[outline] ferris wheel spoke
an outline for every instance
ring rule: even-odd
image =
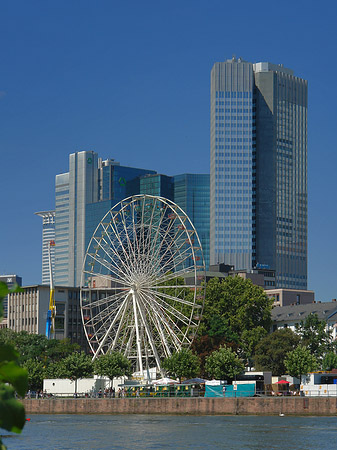
[[[163,299],[157,297],[153,295],[145,297],[148,303],[152,302],[151,303],[153,310],[161,311],[163,317],[165,317],[169,322],[173,324],[174,328],[180,330],[177,324],[173,319],[173,316],[177,320],[182,322],[184,325],[188,326],[189,319],[184,316],[183,314],[176,310],[173,306],[169,304]],[[186,322],[187,319],[187,324]]]
[[[92,315],[92,319],[91,319],[86,323],[90,326],[93,322],[96,323],[97,329],[99,323],[103,323],[103,325],[106,323],[107,319],[118,312],[121,306],[120,302],[118,305],[107,306],[106,308],[97,312],[93,312]]]
[[[156,202],[154,200],[154,204],[152,208],[150,217],[149,222],[147,225],[147,227],[148,231],[144,241],[144,248],[148,249],[151,242],[151,235],[153,224],[153,218],[155,211],[155,204]],[[145,225],[144,228],[145,230]]]
[[[125,294],[123,295],[124,299],[119,299],[123,302],[121,303],[120,301],[115,303],[112,305],[107,305],[102,309],[98,309],[98,312],[97,309],[99,307],[94,307],[90,310],[92,311],[91,315],[91,319],[85,322],[86,325],[91,326],[95,324],[97,331],[101,331],[107,323],[107,319],[118,312],[125,299]]]
[[[165,310],[166,314],[169,316],[173,316],[181,322],[186,326],[189,326],[191,323],[191,319],[183,314],[182,312],[177,310],[174,306],[169,303],[162,298],[158,298],[157,301]]]
[[[133,369],[145,374],[145,369],[153,364],[160,370],[160,358],[169,356],[186,344],[190,344],[190,339],[200,320],[205,287],[199,283],[204,264],[196,261],[203,259],[199,239],[193,225],[181,208],[170,200],[150,195],[135,195],[121,201],[105,215],[96,229],[90,241],[83,266],[81,285],[81,315],[89,345],[94,354],[93,359],[108,352],[119,351],[127,356],[131,362]],[[97,288],[97,297],[92,296],[94,282],[103,288]],[[198,242],[198,246],[194,247],[194,241]],[[194,315],[196,309],[200,314]]]
[[[94,356],[94,360],[95,359],[101,350],[104,344],[108,337],[111,330],[117,321],[119,319],[123,305],[122,305],[121,309],[120,307],[119,309],[115,316],[112,320],[110,325],[101,341],[97,350]],[[129,295],[124,299],[123,304],[127,302],[128,301]]]
[[[98,257],[97,257],[92,254],[88,254],[88,257],[92,258],[95,261],[100,265],[104,267],[110,272],[114,274],[115,276],[119,277],[120,271],[121,270],[117,270],[117,265],[114,260],[113,261],[110,255],[107,256],[111,259],[112,262],[106,261],[102,256]],[[120,277],[122,281],[128,282],[127,275],[128,275],[127,273],[125,277],[125,274]],[[119,262],[123,264],[123,263],[120,259]]]
[[[161,225],[164,225],[164,221],[168,208],[166,204],[164,204],[164,206],[161,210],[161,214],[157,222],[154,226],[154,227],[156,231],[153,237],[152,244],[150,242],[149,246],[149,250],[150,254],[153,254],[153,249],[155,249],[158,245],[158,238],[162,237],[160,232],[162,227]]]
[[[147,322],[146,317],[142,310],[142,307],[141,302],[137,301],[137,296],[136,298],[136,303],[139,311],[139,315],[145,329],[146,334],[148,339],[157,364],[157,366],[160,370],[161,372],[161,366],[159,357],[153,339],[149,326]]]
[[[121,209],[120,213],[122,225],[123,225],[126,239],[129,251],[133,258],[134,264],[136,261],[136,256],[133,245],[132,244],[130,240],[129,231],[126,224],[125,209],[125,207]]]
[[[110,275],[104,274],[97,272],[86,270],[84,268],[83,273],[90,275],[91,277],[95,277],[104,279],[110,282],[116,283],[119,285],[121,285],[124,281],[124,283],[128,282],[121,277],[120,278],[116,278]],[[121,290],[125,288],[119,286],[115,286],[113,287],[107,287],[107,289],[113,289],[117,290],[119,289]]]
[[[132,342],[134,341],[135,329],[134,327],[133,327],[130,333],[129,339],[124,352],[124,356],[128,357],[130,355],[131,351]]]
[[[195,266],[190,266],[184,269],[181,269],[175,272],[167,272],[162,275],[158,277],[157,277],[155,281],[156,285],[161,285],[159,284],[164,283],[177,278],[182,277],[189,275],[191,275],[195,273]]]
[[[110,225],[111,229],[118,242],[119,246],[123,253],[126,261],[130,263],[129,258],[118,233],[117,234],[118,228],[116,227],[112,227],[112,223],[110,222],[105,229],[105,234],[102,238],[106,244],[112,246],[109,248],[112,248],[115,255],[124,268],[127,276],[129,276],[131,271],[130,268],[130,264],[127,264],[126,263],[121,256],[121,255],[112,240],[110,234],[107,230]],[[105,240],[105,236],[107,236],[108,237],[109,243]]]
[[[152,289],[148,289],[149,293],[150,291],[152,295],[157,295],[169,300],[174,301],[174,303],[177,303],[182,305],[186,305],[192,308],[194,307],[194,303],[184,299],[185,298],[180,298],[177,296],[173,296],[159,291],[159,290],[151,288]]]
[[[157,246],[155,251],[153,251],[154,249],[152,248],[153,253],[155,257],[158,257],[162,248],[164,242],[167,242],[167,238],[170,236],[172,241],[172,237],[170,235],[171,230],[173,229],[174,231],[174,225],[175,221],[172,219],[164,230],[160,237],[161,237],[160,242],[161,243]],[[176,213],[171,213],[174,214]]]
[[[108,302],[114,302],[124,297],[126,293],[125,287],[123,291],[124,292],[119,292],[115,294],[99,299],[91,301],[89,306],[90,308],[95,307],[97,307],[105,304]],[[85,305],[84,305],[83,307],[89,307]]]
[[[118,328],[114,337],[114,339],[110,347],[110,351],[114,351],[118,340],[121,333],[122,329],[125,325],[125,316],[129,306],[128,302],[126,302],[122,312],[118,327]]]
[[[173,332],[172,329],[166,321],[165,317],[158,311],[154,311],[150,308],[148,306],[145,302],[144,306],[148,313],[148,314],[157,330],[159,334],[159,340],[160,344],[163,349],[165,356],[167,357],[171,356],[171,352],[168,340],[165,336],[165,330],[167,335],[173,335],[173,340],[174,346],[177,350],[180,346],[180,342]]]
[[[145,301],[144,304],[148,310],[150,309],[149,313],[150,315],[154,314],[157,318],[157,320],[160,320],[165,329],[167,334],[170,338],[170,341],[173,342],[176,349],[179,349],[182,344],[182,341],[174,331],[175,328],[179,334],[180,330],[170,316],[164,313],[163,309],[153,308],[153,304],[149,303],[149,299],[147,297],[143,297]],[[167,339],[164,333],[163,339],[167,344]]]

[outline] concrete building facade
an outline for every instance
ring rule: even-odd
[[[40,334],[45,335],[46,331],[46,322],[47,312],[49,308],[50,294],[49,286],[42,285],[23,286],[23,292],[15,293],[10,293],[8,297],[8,327],[16,332],[25,331],[32,334]],[[55,325],[55,338],[60,339],[69,338],[72,343],[78,343],[84,351],[88,348],[82,322],[80,307],[79,289],[56,286],[55,291],[56,314]]]

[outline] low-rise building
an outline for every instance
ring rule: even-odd
[[[273,332],[280,328],[289,328],[295,331],[297,325],[299,325],[301,321],[304,321],[311,314],[317,315],[320,320],[324,320],[327,324],[327,328],[332,331],[332,338],[336,340],[337,332],[337,303],[335,300],[331,302],[317,302],[306,304],[299,304],[284,306],[278,306],[272,309]]]
[[[301,377],[301,383],[300,388],[302,395],[307,396],[311,396],[318,397],[316,396],[330,397],[332,396],[337,397],[337,371],[335,370],[329,372],[316,372],[310,373]]]
[[[50,301],[50,291],[49,286],[43,285],[33,285],[24,287],[22,292],[14,293],[10,293],[8,297],[8,327],[16,332],[25,331],[29,333],[46,335],[46,319]],[[82,323],[80,307],[80,292],[79,288],[62,287],[55,287],[56,320],[55,318],[55,338],[60,339],[69,338],[72,343],[78,343],[84,351],[87,349],[87,343]]]
[[[22,286],[22,278],[19,276],[14,274],[12,275],[0,275],[0,281],[6,283],[8,287],[8,288],[12,288],[16,285],[18,286]],[[7,328],[8,326],[8,296],[6,296],[3,300],[3,318],[0,322],[0,328]]]
[[[278,289],[267,289],[266,293],[268,297],[274,299],[274,306],[284,306],[306,304],[314,303],[315,297],[314,291],[305,290],[289,289],[285,289],[282,288]]]

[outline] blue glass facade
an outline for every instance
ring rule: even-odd
[[[250,268],[255,256],[253,246],[253,231],[254,214],[252,202],[255,188],[255,178],[253,174],[254,155],[253,142],[254,115],[253,110],[253,68],[251,63],[234,63],[215,63],[212,73],[211,110],[211,246],[211,265],[224,262],[238,269]]]
[[[55,284],[63,286],[79,286],[81,281],[82,266],[86,250],[91,237],[103,216],[117,203],[130,194],[129,185],[134,180],[146,174],[152,174],[156,172],[149,170],[120,166],[118,162],[111,160],[102,161],[94,151],[84,151],[69,155],[69,173],[56,175],[55,192]]]
[[[174,183],[174,202],[183,209],[195,227],[202,245],[205,260],[206,270],[208,270],[209,264],[209,241],[210,219],[210,176],[207,174],[181,174],[173,177]]]
[[[214,64],[211,75],[211,264],[224,263],[234,265],[236,269],[250,269],[261,263],[276,271],[277,287],[306,289],[307,283],[307,82],[294,76],[290,69],[268,63],[254,64],[234,59]]]
[[[139,192],[141,194],[146,194],[150,195],[159,196],[172,200],[174,196],[173,193],[173,178],[165,175],[159,174],[154,175],[149,175],[140,178],[139,183],[140,181]]]

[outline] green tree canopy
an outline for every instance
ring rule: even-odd
[[[6,342],[0,344],[0,427],[9,431],[20,433],[25,423],[25,411],[23,406],[15,397],[15,392],[24,397],[27,387],[27,371],[18,365],[19,354],[10,342]],[[0,282],[0,321],[2,320],[3,310],[2,302],[4,297],[10,292],[19,290],[16,287],[10,291],[5,283]],[[7,449],[2,443],[0,436],[0,446],[1,450]]]
[[[111,352],[100,356],[94,361],[94,370],[97,375],[104,376],[108,377],[111,380],[116,377],[129,376],[132,374],[130,361],[122,354],[117,352]]]
[[[301,376],[313,371],[317,369],[318,365],[316,357],[312,354],[308,348],[300,344],[297,348],[289,352],[286,357],[284,362],[288,373],[292,376],[301,379]]]
[[[67,378],[75,380],[92,376],[94,372],[94,368],[91,359],[91,357],[87,355],[83,352],[74,352],[66,357],[60,364],[61,371],[63,375],[62,378]]]
[[[179,352],[174,353],[169,357],[163,360],[162,365],[164,369],[168,372],[170,376],[177,377],[181,380],[183,378],[191,378],[195,377],[199,374],[200,370],[200,365],[198,357],[189,349],[182,348]]]
[[[83,378],[90,377],[94,374],[94,369],[91,357],[87,355],[83,352],[74,352],[61,361],[60,366],[59,378],[68,378],[75,381],[75,395],[77,392],[77,380]]]
[[[31,390],[37,391],[43,388],[43,380],[44,379],[46,374],[44,365],[43,365],[42,361],[39,361],[35,359],[26,359],[24,363],[23,362],[23,367],[27,370],[28,376],[28,388]]]
[[[215,278],[211,279],[207,284],[205,304],[201,329],[201,333],[208,333],[213,327],[213,334],[216,330],[214,326],[215,319],[218,322],[220,327],[227,327],[235,334],[240,337],[244,330],[250,330],[257,327],[261,327],[268,331],[270,330],[271,322],[271,310],[272,302],[266,295],[262,288],[253,284],[250,280],[245,280],[239,276],[231,277],[229,276],[222,280]]]
[[[287,354],[298,346],[300,342],[300,338],[293,331],[288,328],[282,328],[266,336],[260,341],[256,347],[254,358],[254,365],[257,370],[272,371],[273,375],[278,376],[285,374],[287,370],[284,361]]]
[[[337,354],[333,352],[329,352],[325,354],[325,355],[322,362],[322,369],[328,371],[332,370],[333,369],[337,369]]]
[[[221,347],[220,349],[211,353],[206,359],[206,363],[205,368],[208,375],[212,377],[217,379],[222,380],[232,381],[237,375],[241,374],[244,370],[244,365],[243,363],[236,354],[231,348]]]
[[[300,322],[300,324],[296,327],[296,331],[301,338],[303,346],[307,346],[311,353],[317,357],[315,358],[322,359],[326,353],[333,350],[334,345],[331,338],[332,330],[328,330],[326,321],[319,319],[317,315],[311,313],[305,320]]]
[[[269,299],[262,288],[252,284],[251,280],[245,280],[238,276],[233,277],[229,276],[221,280],[214,278],[207,283],[206,294],[204,309],[197,339],[193,344],[193,348],[199,353],[203,355],[202,362],[210,354],[209,351],[213,351],[217,349],[222,345],[231,346],[237,350],[241,349],[242,355],[246,359],[250,359],[254,351],[258,341],[270,330],[271,324],[271,316],[272,300]]]

